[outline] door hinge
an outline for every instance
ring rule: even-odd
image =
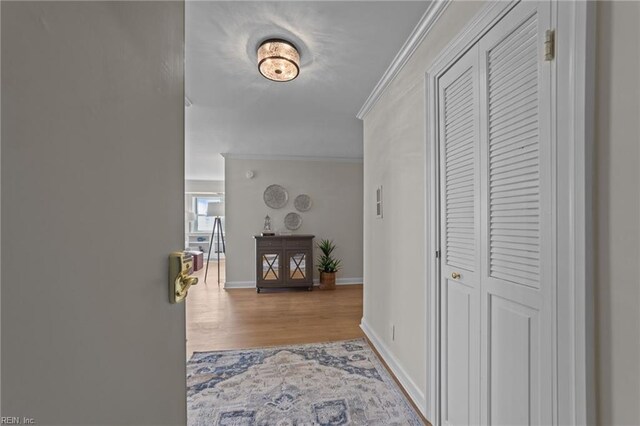
[[[438,249],[435,253],[435,257],[438,258],[440,258],[440,252]]]
[[[555,56],[555,31],[550,29],[545,32],[544,53],[544,57],[545,61],[552,61]]]

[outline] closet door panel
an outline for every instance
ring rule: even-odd
[[[455,63],[438,81],[439,129],[440,140],[441,224],[442,257],[441,282],[442,306],[442,342],[441,351],[442,416],[444,424],[459,425],[479,424],[480,418],[479,404],[480,400],[480,247],[479,126],[478,49],[474,47]]]
[[[472,398],[478,397],[479,381],[471,376],[479,374],[479,368],[473,369],[472,365],[479,354],[477,338],[474,334],[480,331],[473,325],[478,323],[473,317],[479,315],[478,294],[476,289],[446,278],[442,294],[443,306],[443,346],[446,356],[442,357],[443,367],[442,378],[443,390],[442,395],[443,423],[451,425],[471,425],[477,423],[479,413],[477,403],[475,408],[471,408]]]
[[[550,26],[550,2],[520,2],[479,41],[481,171],[482,245],[481,254],[482,372],[481,413],[483,424],[552,424],[553,366],[551,356],[553,348],[553,291],[555,285],[552,272],[553,247],[551,210],[553,171],[551,154],[550,101],[550,64],[544,61],[544,33]]]
[[[488,134],[488,181],[489,276],[502,280],[539,289],[540,277],[540,143],[538,115],[538,65],[537,56],[538,37],[537,14],[533,13],[516,30],[487,52]],[[512,81],[527,84],[513,87]],[[526,167],[520,166],[524,160]]]
[[[539,405],[538,396],[533,390],[538,388],[537,380],[539,372],[538,360],[531,346],[539,340],[539,311],[489,292],[488,306],[490,343],[491,348],[509,348],[509,350],[492,350],[491,357],[490,372],[486,386],[491,392],[489,418],[487,424],[502,425],[531,425],[540,424],[538,415],[535,411]]]

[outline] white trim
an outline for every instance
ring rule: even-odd
[[[231,282],[227,280],[224,284],[224,289],[239,289],[256,288],[256,284],[255,281],[235,281]]]
[[[224,289],[239,289],[256,288],[256,281],[230,281],[224,283]],[[340,278],[336,279],[336,284],[341,286],[346,285],[354,285],[363,284],[363,277],[356,277],[354,278]],[[319,283],[319,279],[314,279],[314,286],[317,286]]]
[[[559,272],[559,277],[568,289],[566,296],[571,299],[571,306],[560,306],[557,313],[569,315],[566,321],[571,323],[571,330],[563,335],[561,330],[557,341],[566,343],[561,356],[572,361],[568,367],[574,367],[570,373],[572,393],[560,401],[559,408],[566,404],[570,409],[559,411],[559,423],[570,424],[596,424],[595,359],[594,324],[595,319],[593,289],[594,277],[593,228],[593,149],[595,114],[595,69],[596,17],[595,2],[558,2],[558,29],[567,28],[564,32],[558,32],[563,38],[557,37],[557,65],[569,71],[558,74],[558,121],[566,121],[570,124],[558,130],[558,139],[566,150],[560,153],[565,157],[558,160],[566,165],[558,170],[567,169],[565,180],[569,181],[558,199],[568,199],[569,225],[564,229],[560,229],[558,238],[566,242],[568,255]]]
[[[359,277],[355,278],[340,278],[336,279],[336,285],[352,285],[363,284],[363,279],[362,277]],[[315,284],[316,280],[314,280]]]
[[[429,69],[429,74],[435,75],[442,72],[450,66],[465,52],[471,47],[519,1],[517,0],[490,2],[477,13],[458,35],[445,46],[433,62]]]
[[[394,375],[398,380],[411,399],[421,412],[426,418],[426,400],[424,394],[406,372],[392,352],[367,323],[363,317],[360,326],[363,331]]]
[[[299,161],[322,161],[329,162],[352,163],[363,163],[363,158],[359,157],[340,157],[318,156],[307,156],[285,155],[272,155],[246,154],[222,153],[221,156],[226,160],[230,159],[237,160],[276,160]]]
[[[439,286],[431,283],[438,283],[440,279],[440,263],[435,253],[440,250],[439,222],[437,213],[439,209],[439,178],[438,145],[428,141],[437,141],[436,126],[429,126],[436,118],[437,107],[430,102],[430,94],[435,93],[435,79],[431,78],[429,73],[425,73],[425,96],[427,119],[425,123],[425,134],[427,138],[427,146],[425,150],[425,173],[428,177],[425,186],[427,193],[425,199],[425,220],[427,224],[425,230],[426,260],[425,264],[427,269],[426,280],[426,286],[427,336],[426,340],[427,346],[426,358],[427,364],[427,387],[426,391],[428,402],[426,418],[434,425],[439,425],[440,387],[440,362],[439,339],[440,323]]]
[[[224,196],[225,194],[224,192],[220,192],[200,191],[185,191],[185,195],[219,195]]]
[[[361,277],[358,277],[354,278],[337,278],[336,281],[336,285],[356,285],[363,284],[363,278]],[[316,286],[320,283],[319,279],[314,279],[313,281]]]
[[[449,0],[433,0],[406,41],[370,94],[356,116],[357,118],[362,120],[378,101],[386,89],[396,77],[411,57],[422,41],[430,31],[450,2]]]
[[[557,241],[562,241],[567,252],[557,259],[559,279],[568,290],[565,299],[574,299],[570,302],[558,300],[558,312],[572,317],[559,319],[566,327],[558,330],[558,342],[567,342],[567,348],[558,351],[558,363],[564,371],[569,371],[556,397],[555,423],[580,425],[595,423],[595,344],[593,340],[594,319],[593,280],[592,200],[594,97],[595,50],[588,48],[595,43],[595,6],[590,2],[565,2],[552,0],[557,9],[556,32],[556,66],[558,91],[555,109],[559,126],[557,140],[564,140],[557,160],[566,172],[565,179],[569,181],[559,199],[567,198],[566,206],[556,206],[568,219],[569,226],[558,228]],[[427,297],[429,313],[427,367],[427,391],[430,407],[428,419],[435,426],[440,425],[439,370],[439,262],[432,253],[439,248],[438,235],[438,210],[437,135],[435,129],[437,100],[434,96],[437,78],[490,29],[492,25],[508,12],[517,1],[506,3],[498,2],[487,5],[442,52],[425,75],[427,110],[426,139],[430,182],[427,188],[427,262],[429,266]]]

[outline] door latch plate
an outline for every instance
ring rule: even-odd
[[[194,262],[193,257],[190,253],[182,252],[174,252],[169,255],[169,301],[173,304],[183,302],[186,298],[190,287],[198,283],[198,278],[192,276]]]

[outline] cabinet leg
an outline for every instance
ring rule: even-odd
[[[262,292],[261,291],[261,290],[258,286],[256,289],[257,294],[258,293]]]
[[[312,291],[313,289],[313,287],[311,286],[307,288],[308,291]]]

